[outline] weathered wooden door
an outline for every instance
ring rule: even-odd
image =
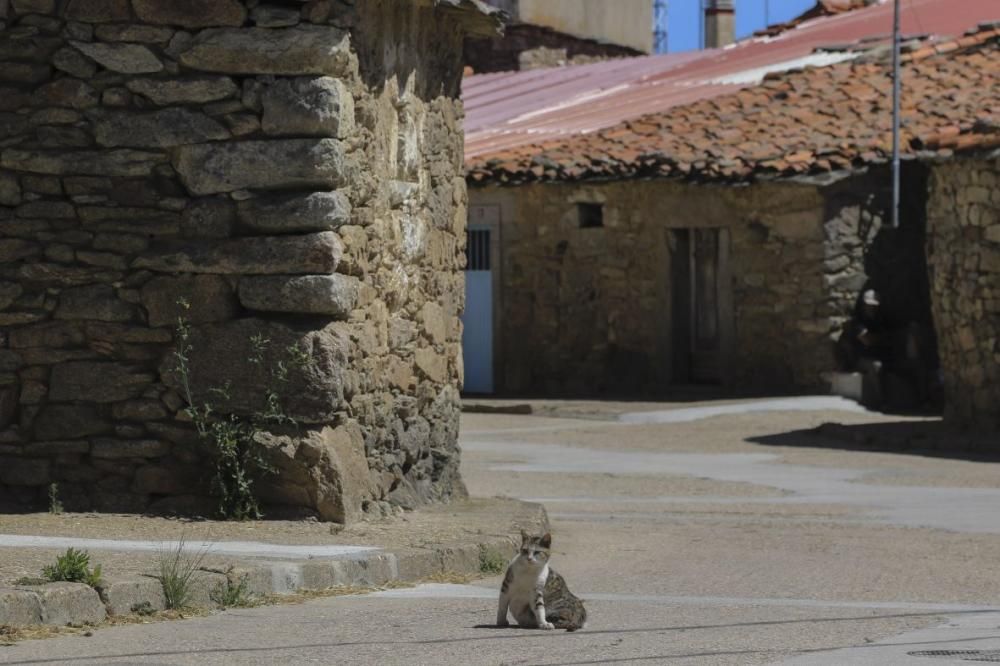
[[[721,381],[721,350],[719,292],[719,244],[719,229],[693,229],[690,237],[692,298],[691,303],[691,380],[700,383],[714,383]]]
[[[671,233],[673,348],[673,378],[675,382],[722,383],[724,376],[728,298],[728,232],[718,228],[674,229]]]

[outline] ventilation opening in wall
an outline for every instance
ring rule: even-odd
[[[604,226],[603,213],[603,205],[592,203],[577,203],[577,213],[580,228],[599,228]]]
[[[466,256],[467,260],[466,271],[486,271],[490,270],[490,231],[487,229],[479,230],[468,230],[467,235]]]

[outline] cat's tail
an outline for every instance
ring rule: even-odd
[[[583,629],[585,629],[587,620],[587,613],[585,607],[584,608],[581,603],[581,609],[580,607],[581,614],[577,622],[571,622],[566,624],[565,628],[567,632],[574,632]]]

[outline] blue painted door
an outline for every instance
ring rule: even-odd
[[[491,264],[491,228],[470,226],[467,233],[466,305],[463,317],[463,355],[465,376],[464,381],[464,391],[468,393],[492,393],[494,388],[493,375],[493,288]]]

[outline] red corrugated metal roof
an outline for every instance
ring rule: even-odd
[[[869,45],[887,41],[892,29],[892,3],[884,0],[878,4],[838,14],[806,20],[779,34],[748,39],[723,49],[626,59],[553,69],[471,76],[465,79],[463,97],[466,108],[466,158],[482,158],[493,153],[613,126],[627,120],[737,90],[760,81],[765,73],[814,64],[824,64],[853,57],[851,47],[863,42]],[[980,24],[1000,19],[1000,0],[902,0],[902,29],[905,36],[928,35],[954,37]]]
[[[824,174],[887,161],[891,155],[891,59],[887,55],[769,75],[763,83],[734,92],[633,119],[606,129],[564,137],[544,146],[526,145],[466,161],[469,182],[519,183],[535,181],[675,177],[703,180],[746,181],[758,178]],[[901,144],[904,156],[947,158],[957,151],[986,151],[1000,146],[1000,27],[1000,23],[957,38],[919,48],[903,55]]]

